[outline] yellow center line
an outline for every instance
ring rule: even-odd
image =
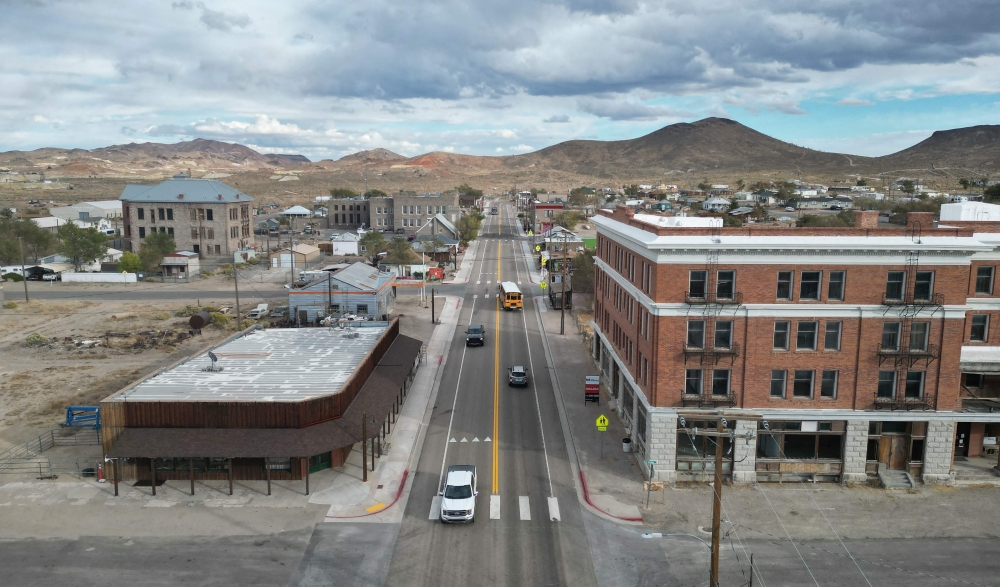
[[[498,458],[499,436],[499,392],[500,370],[500,312],[502,308],[502,303],[498,294],[497,299],[495,346],[494,401],[492,454],[492,494],[499,495],[499,473]],[[497,248],[498,252],[497,267],[497,282],[500,283],[500,259],[502,252],[500,241],[498,239]]]

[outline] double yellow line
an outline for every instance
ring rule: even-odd
[[[502,301],[497,294],[496,315],[495,353],[494,394],[493,434],[492,451],[492,494],[499,495],[499,475],[498,458],[499,436],[499,400],[500,378],[500,316],[502,308]],[[501,260],[502,250],[500,241],[498,239],[497,248],[498,253],[497,264],[497,276],[498,292],[501,281]]]

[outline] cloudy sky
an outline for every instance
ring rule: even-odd
[[[639,136],[663,126],[713,116],[728,117],[781,139],[814,148],[866,155],[887,154],[916,143],[937,129],[997,123],[1000,110],[1000,16],[994,0],[735,0],[646,2],[639,0],[386,1],[382,0],[198,1],[0,0],[0,151],[50,146],[90,148],[135,141],[175,142],[198,137],[244,143],[265,152],[301,153],[317,161],[379,146],[407,155],[443,150],[484,155],[521,153],[573,138],[618,139]]]

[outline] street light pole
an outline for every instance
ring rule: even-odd
[[[25,297],[25,302],[29,302],[27,282],[27,277],[25,267],[24,259],[23,242],[22,237],[18,237],[20,253],[21,257],[22,279],[24,287]]]

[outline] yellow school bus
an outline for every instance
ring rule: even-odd
[[[523,309],[521,292],[520,292],[518,287],[514,282],[505,281],[500,284],[500,296],[504,309]]]

